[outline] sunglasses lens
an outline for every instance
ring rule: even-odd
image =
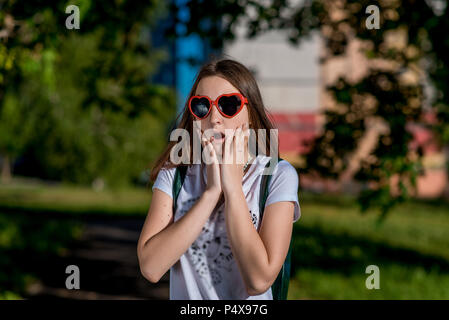
[[[210,105],[209,99],[205,98],[193,98],[191,102],[191,109],[194,114],[198,117],[201,118],[205,117],[208,113]]]
[[[231,96],[225,96],[220,98],[218,102],[218,105],[222,112],[228,116],[232,116],[236,114],[239,109],[241,105],[241,100],[238,95],[233,95]]]

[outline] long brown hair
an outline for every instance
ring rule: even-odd
[[[266,129],[266,149],[270,155],[272,146],[271,147],[269,130],[275,128],[272,122],[269,118],[269,112],[265,109],[259,89],[255,79],[249,70],[243,65],[236,61],[228,59],[215,59],[203,65],[199,71],[185,104],[183,112],[177,116],[176,123],[182,114],[182,117],[177,128],[188,130],[190,137],[193,137],[193,125],[194,117],[190,112],[187,104],[191,96],[195,95],[197,87],[201,79],[210,76],[218,76],[223,78],[229,82],[242,93],[241,94],[247,98],[248,102],[249,121],[251,124],[250,128],[257,132],[257,129]],[[150,174],[150,181],[155,181],[159,172],[163,168],[170,169],[184,164],[173,164],[170,160],[170,152],[172,147],[176,145],[179,141],[170,141],[162,154],[155,163]],[[193,149],[193,139],[190,139],[190,159],[193,159],[192,155]],[[256,135],[256,144],[259,145],[257,134]],[[277,149],[278,143],[274,144]]]

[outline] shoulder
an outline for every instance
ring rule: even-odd
[[[297,171],[295,167],[285,160],[282,160],[278,162],[273,171],[270,185],[274,184],[286,184],[296,189],[298,188],[299,179]]]
[[[286,160],[282,159],[279,162],[277,158],[274,158],[266,156],[261,156],[259,160],[259,164],[260,163],[262,167],[267,169],[266,173],[271,173],[273,177],[284,176],[289,176],[294,178],[298,178],[298,174],[296,168]]]
[[[282,160],[278,162],[277,166],[275,168],[274,173],[280,174],[280,173],[296,175],[297,177],[297,172],[295,167],[292,165],[286,160],[282,159]]]
[[[173,197],[172,191],[172,187],[174,179],[176,168],[176,167],[169,168],[165,167],[162,167],[159,172],[156,179],[152,187],[153,192],[155,188],[159,189],[165,192],[172,197]]]
[[[296,193],[298,191],[299,183],[299,179],[297,171],[295,167],[286,160],[282,159],[278,162],[278,158],[274,158],[266,156],[258,156],[258,173],[263,181],[268,179],[268,193],[277,192],[292,192]]]
[[[269,189],[266,205],[267,206],[273,203],[281,201],[289,201],[294,203],[294,222],[298,220],[301,214],[298,197],[299,187],[299,177],[296,168],[287,161],[285,160],[280,160],[276,165],[273,171],[271,180],[269,186],[268,191]]]
[[[164,167],[162,168],[161,168],[158,174],[158,179],[159,177],[164,178],[168,178],[173,179],[176,171],[176,167],[170,167],[172,168]]]
[[[185,175],[188,176],[196,175],[198,171],[198,165],[191,165],[187,167],[183,166],[183,167],[179,166],[165,167],[161,168],[158,174],[154,184],[164,183],[172,183],[175,179],[177,170],[180,173],[184,172]]]

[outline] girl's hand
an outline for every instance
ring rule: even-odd
[[[201,138],[201,143],[203,147],[206,160],[207,184],[206,190],[210,192],[219,196],[221,194],[222,190],[220,172],[220,167],[217,155],[212,143],[214,138],[213,136],[208,140],[204,137]]]
[[[225,141],[223,157],[223,163],[221,166],[221,180],[223,191],[225,194],[242,188],[242,182],[244,173],[243,170],[245,162],[245,157],[244,157],[246,150],[248,124],[245,123],[238,127],[235,131],[234,135],[227,136]]]

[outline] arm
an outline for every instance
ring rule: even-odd
[[[257,295],[266,291],[274,282],[282,266],[287,255],[292,232],[292,224],[294,209],[294,202],[282,201],[268,205],[265,210],[259,234],[251,221],[248,207],[241,187],[231,192],[225,192],[225,210],[227,231],[233,254],[235,256],[249,295]]]
[[[219,198],[219,193],[206,190],[199,199],[185,215],[175,222],[174,221],[172,206],[173,202],[172,198],[164,192],[158,189],[155,189],[148,214],[143,227],[138,243],[137,254],[142,275],[151,282],[156,283],[187,250],[199,235],[203,227],[214,208]]]

